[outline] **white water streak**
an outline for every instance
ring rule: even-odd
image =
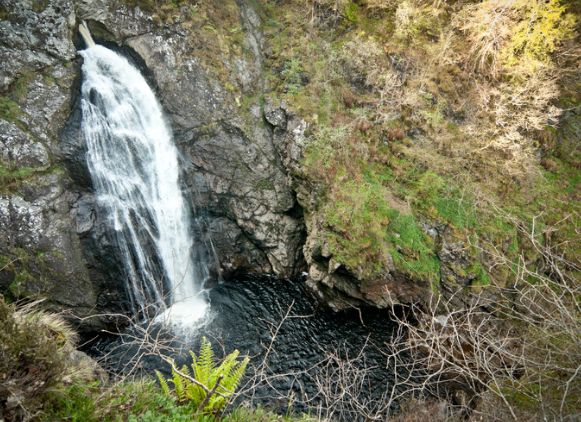
[[[81,107],[83,116],[82,129],[88,147],[87,160],[99,204],[106,212],[114,233],[115,242],[123,261],[134,310],[146,315],[151,304],[175,322],[183,325],[202,316],[207,305],[201,295],[203,280],[207,271],[202,263],[195,263],[192,259],[193,242],[189,225],[191,219],[179,186],[178,154],[169,128],[154,94],[138,70],[124,58],[103,46],[95,45],[79,53],[84,57]],[[165,305],[163,283],[169,290],[169,302],[175,311]]]

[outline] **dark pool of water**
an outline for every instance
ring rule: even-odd
[[[162,345],[197,351],[202,336],[207,336],[219,356],[235,349],[252,357],[248,375],[241,388],[243,398],[285,411],[289,406],[301,411],[332,405],[334,397],[345,393],[347,384],[353,396],[352,402],[381,402],[393,383],[394,371],[385,353],[385,343],[389,341],[397,327],[391,320],[387,312],[369,309],[334,312],[319,304],[311,295],[302,281],[281,280],[273,277],[258,277],[246,276],[238,280],[222,283],[209,292],[212,319],[189,339],[168,341],[167,333],[151,331],[161,339]],[[137,367],[139,371],[151,372],[155,369],[167,370],[167,364],[147,353],[139,353],[134,341],[144,335],[139,329],[133,329],[120,336],[99,339],[88,346],[90,352],[101,357],[106,356],[105,363],[113,371],[120,372],[136,367],[127,363],[140,357]],[[175,351],[177,361],[187,362],[187,354]]]

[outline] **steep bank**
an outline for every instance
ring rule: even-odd
[[[126,1],[3,2],[1,11],[2,51],[2,200],[1,284],[13,298],[36,294],[50,297],[55,307],[73,309],[80,315],[124,310],[127,303],[117,261],[101,218],[96,212],[91,184],[87,174],[78,103],[80,58],[74,52],[83,45],[74,28],[85,18],[96,39],[130,56],[154,86],[173,128],[180,152],[183,184],[193,211],[206,216],[197,227],[199,237],[211,238],[225,276],[245,271],[293,276],[307,269],[310,287],[336,309],[368,303],[383,308],[393,303],[430,302],[433,293],[443,293],[460,304],[489,285],[510,286],[516,276],[508,265],[497,265],[499,257],[511,262],[521,259],[543,270],[543,258],[516,232],[514,217],[528,225],[542,223],[541,237],[551,240],[561,255],[574,261],[578,247],[573,240],[578,221],[578,73],[570,71],[578,59],[573,10],[557,0],[538,6],[525,2],[497,9],[492,2],[426,5],[422,2],[339,1],[287,2],[201,2],[132,0]],[[500,13],[497,39],[478,25]],[[530,34],[522,25],[532,19]]]
[[[480,294],[520,285],[522,278],[517,269],[521,264],[541,273],[550,271],[547,259],[529,240],[530,236],[553,249],[565,262],[571,262],[572,277],[578,264],[579,184],[579,53],[578,8],[567,2],[512,2],[324,1],[265,6],[264,32],[267,47],[265,53],[272,98],[304,119],[308,128],[301,142],[289,142],[289,151],[301,157],[286,160],[304,214],[308,235],[304,251],[309,268],[309,284],[336,309],[366,303],[381,307],[394,303],[420,303],[427,307],[443,298],[459,308]]]

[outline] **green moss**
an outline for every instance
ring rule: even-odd
[[[416,208],[432,219],[448,224],[461,229],[475,228],[477,225],[477,215],[471,194],[462,191],[451,183],[435,173],[429,171],[420,177],[416,184],[414,195],[414,203]]]
[[[359,7],[356,3],[351,1],[344,8],[344,15],[347,20],[352,23],[357,23],[360,19]]]
[[[383,187],[375,183],[366,183],[346,182],[338,191],[334,192],[332,201],[326,203],[322,213],[324,220],[330,231],[329,242],[334,256],[340,262],[364,276],[370,277],[378,274],[386,264],[387,233],[389,205],[385,199]]]
[[[31,183],[39,183],[46,184],[50,180],[43,180],[41,176],[52,174],[65,174],[65,169],[59,165],[54,165],[47,167],[30,167],[26,166],[20,167],[13,167],[0,164],[0,193],[11,193],[18,192],[24,186]]]
[[[0,164],[0,180],[6,183],[11,181],[23,179],[28,177],[34,173],[38,169],[30,167],[21,167],[14,169],[10,169]]]
[[[389,210],[390,222],[388,229],[388,234],[390,242],[395,248],[392,247],[391,252],[397,267],[398,263],[407,272],[416,278],[436,283],[439,281],[440,264],[434,252],[434,242],[425,232],[420,226],[416,219],[413,215],[402,215],[398,210]]]
[[[291,95],[297,95],[302,87],[302,75],[303,69],[299,60],[295,58],[285,61],[281,75],[283,79],[286,86],[285,87],[286,92]]]
[[[39,172],[45,171],[45,168],[38,168],[23,166],[25,167],[11,168],[0,164],[0,192],[11,192],[18,188],[22,182],[28,179]]]
[[[43,79],[43,83],[49,86],[53,86],[56,85],[56,81],[54,77],[52,75],[45,73],[44,73],[42,77]]]
[[[29,268],[20,261],[19,260],[19,265],[15,266],[15,273],[14,278],[9,287],[9,291],[11,295],[15,298],[34,297],[37,292],[30,290],[30,287],[33,283],[37,285],[42,282],[38,278],[34,276],[29,272]]]
[[[20,106],[16,102],[9,98],[4,96],[0,96],[0,117],[4,119],[12,122],[16,122],[22,113]]]
[[[273,180],[269,178],[266,178],[261,180],[257,183],[256,188],[258,190],[268,190],[273,191],[275,190],[275,186]]]
[[[18,102],[23,101],[26,97],[28,93],[30,83],[32,82],[35,76],[35,73],[29,70],[25,70],[16,80],[11,86],[10,92],[12,97]]]
[[[121,382],[108,387],[93,383],[88,385],[74,384],[66,388],[53,392],[39,419],[45,421],[64,420],[76,422],[124,421],[137,422],[161,422],[165,421],[188,422],[194,421],[201,422],[239,422],[312,421],[316,420],[305,416],[281,416],[260,408],[252,409],[237,407],[230,412],[218,417],[198,413],[195,408],[185,405],[181,405],[171,398],[163,394],[160,388],[153,382],[149,380]]]
[[[0,271],[6,269],[11,265],[12,261],[12,260],[10,257],[2,255],[0,255]]]
[[[40,13],[44,11],[47,7],[49,3],[49,0],[33,0],[32,3],[32,8],[35,12]]]
[[[491,285],[490,277],[482,265],[479,261],[475,261],[469,268],[468,271],[470,274],[474,274],[476,277],[476,279],[472,281],[472,286],[482,287]]]
[[[335,259],[343,264],[364,278],[376,277],[388,268],[390,255],[396,268],[416,278],[437,282],[439,275],[439,262],[435,256],[433,240],[426,234],[412,214],[406,215],[395,209],[397,199],[393,197],[389,185],[394,179],[388,168],[380,164],[358,156],[347,141],[348,131],[344,128],[321,130],[317,139],[308,146],[305,158],[305,167],[309,172],[309,177],[320,177],[328,183],[327,196],[321,198],[320,215],[327,229],[327,239]],[[375,154],[379,157],[386,153],[381,147],[375,147]]]
[[[53,394],[41,419],[46,421],[59,420],[68,420],[82,422],[113,421],[123,420],[136,421],[160,421],[164,420],[187,421],[192,421],[193,409],[185,406],[180,406],[173,400],[165,396],[157,386],[151,381],[141,381],[137,382],[124,382],[116,384],[108,388],[104,388],[97,383],[87,385],[75,384]]]
[[[10,14],[8,10],[2,5],[0,5],[0,21],[8,20]]]
[[[56,391],[52,394],[43,414],[40,419],[45,421],[54,420],[69,420],[73,422],[80,422],[84,421],[91,422],[97,420],[96,416],[97,408],[96,402],[93,396],[98,389],[98,384],[93,383],[88,385],[73,385],[61,391]]]

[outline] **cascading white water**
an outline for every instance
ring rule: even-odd
[[[119,251],[129,285],[128,289],[134,310],[144,316],[151,315],[153,306],[158,319],[167,318],[180,325],[187,325],[204,315],[207,305],[202,293],[202,282],[207,276],[207,269],[203,263],[193,261],[192,256],[194,246],[189,223],[191,219],[179,186],[178,154],[169,128],[154,94],[139,71],[120,55],[100,45],[94,45],[80,52],[84,60],[82,68],[83,80],[81,91],[82,129],[88,148],[87,161],[100,209],[104,210],[110,223],[115,243]]]

